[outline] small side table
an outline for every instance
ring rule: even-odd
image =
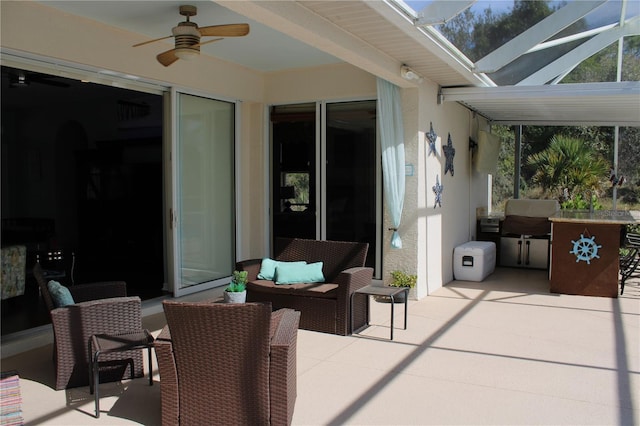
[[[391,311],[390,340],[393,340],[394,322],[394,303],[395,305],[394,297],[403,292],[405,297],[404,324],[404,329],[407,329],[408,296],[409,291],[408,287],[379,286],[368,285],[357,290],[351,294],[350,303],[350,311],[353,312],[353,298],[355,294],[363,294],[367,295],[367,319],[366,324],[369,325],[370,313],[370,296],[385,296],[390,298]],[[353,330],[353,316],[351,319],[351,325]]]
[[[153,346],[154,338],[147,329],[138,330],[110,335],[108,334],[101,334],[93,335],[89,341],[89,352],[90,356],[89,381],[90,394],[95,394],[95,408],[96,418],[100,417],[99,402],[99,356],[102,354],[147,348],[148,352],[149,372],[149,385],[153,385],[152,369],[151,366],[152,360],[151,349]],[[131,366],[131,379],[134,379],[134,371],[133,360],[130,360]]]

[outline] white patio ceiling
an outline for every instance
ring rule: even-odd
[[[413,87],[415,83],[404,80],[400,75],[401,65],[406,64],[419,74],[441,87],[438,101],[459,102],[496,123],[513,124],[583,124],[640,126],[640,82],[547,85],[540,81],[551,81],[566,72],[586,55],[624,34],[640,34],[640,23],[636,15],[617,27],[604,28],[579,52],[575,52],[546,67],[529,80],[507,87],[491,87],[494,83],[482,72],[501,66],[532,48],[540,48],[549,33],[576,19],[605,1],[627,1],[623,0],[595,0],[574,2],[559,16],[552,16],[513,41],[511,45],[495,51],[475,64],[463,55],[432,27],[427,26],[400,1],[389,0],[297,1],[228,0],[212,2],[185,2],[197,4],[199,9],[198,22],[208,25],[248,20],[260,35],[252,38],[250,42],[211,46],[203,46],[203,52],[265,72],[325,63],[345,61],[403,87]],[[44,5],[61,8],[67,12],[140,33],[141,39],[165,36],[166,28],[178,21],[177,5],[185,3],[172,1],[156,2],[145,1],[123,2],[88,1],[84,2],[42,1]],[[297,43],[308,47],[286,58],[285,39],[290,41],[291,52]],[[278,68],[266,60],[270,57],[278,59]],[[463,6],[472,2],[466,0],[458,3]],[[233,48],[223,51],[224,46]]]
[[[568,24],[576,21],[608,0],[574,2],[558,16],[553,15],[511,42],[474,64],[461,53],[433,28],[420,24],[424,16],[411,15],[400,1],[318,1],[292,2],[218,2],[229,8],[266,24],[285,29],[292,25],[302,27],[293,30],[300,40],[404,87],[414,85],[398,76],[401,65],[406,64],[419,74],[438,84],[441,88],[438,101],[459,102],[486,117],[494,123],[507,124],[640,126],[640,82],[623,82],[572,84],[543,84],[542,79],[551,80],[564,74],[578,63],[595,53],[624,34],[640,34],[638,17],[627,20],[622,27],[603,28],[589,43],[577,52],[572,52],[534,74],[517,86],[498,87],[483,73],[479,71],[479,65],[485,69],[501,67],[530,50],[545,48],[543,41]],[[472,1],[452,2],[442,0],[431,4],[449,7],[448,3],[457,3],[456,12]]]

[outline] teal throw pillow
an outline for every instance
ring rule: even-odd
[[[68,288],[60,284],[59,282],[52,280],[48,282],[48,290],[52,297],[54,304],[56,308],[74,304],[75,303],[71,294]]]
[[[325,278],[322,272],[323,262],[318,262],[314,263],[301,265],[285,264],[280,264],[275,267],[275,284],[281,284],[308,283],[320,282],[324,282]]]
[[[287,262],[281,261],[277,261],[269,258],[265,258],[262,260],[260,272],[257,276],[258,279],[267,280],[274,280],[275,272],[277,266],[281,264],[287,264],[306,265],[306,261]]]

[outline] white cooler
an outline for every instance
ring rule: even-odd
[[[482,281],[495,270],[496,258],[496,245],[494,242],[480,241],[470,241],[455,248],[454,253],[454,276],[456,280],[475,281]]]

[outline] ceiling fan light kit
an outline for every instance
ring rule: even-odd
[[[136,47],[173,37],[175,44],[174,49],[166,51],[157,55],[157,59],[162,65],[167,66],[171,65],[179,59],[190,60],[200,55],[200,46],[217,41],[222,40],[221,38],[200,42],[201,37],[235,37],[244,36],[249,33],[249,25],[245,23],[241,24],[235,24],[217,25],[199,28],[196,23],[190,21],[190,17],[197,15],[197,7],[189,5],[184,5],[180,7],[180,14],[186,17],[186,21],[180,22],[177,26],[172,29],[172,35],[139,43],[132,47]]]
[[[175,52],[175,56],[179,59],[186,60],[191,60],[199,56],[200,51],[199,49],[185,48],[176,48],[174,54]]]

